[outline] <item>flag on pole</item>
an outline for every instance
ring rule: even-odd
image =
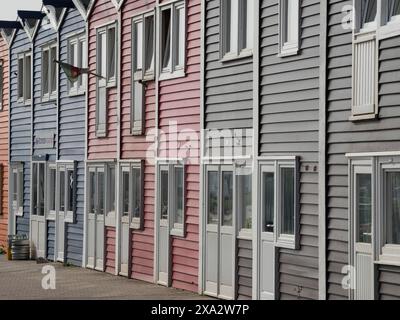
[[[77,81],[79,77],[83,74],[91,74],[97,77],[102,78],[104,78],[103,77],[94,73],[89,71],[89,68],[82,68],[74,66],[70,64],[55,60],[53,61],[57,63],[61,66],[61,67],[67,76],[69,80],[73,83]]]

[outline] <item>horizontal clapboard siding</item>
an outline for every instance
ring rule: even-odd
[[[0,182],[0,199],[0,247],[7,247],[8,223],[8,151],[8,141],[9,127],[8,123],[9,117],[9,75],[8,71],[9,65],[9,49],[6,41],[1,36],[0,41],[0,59],[2,59],[3,72],[2,76],[3,82],[3,89],[2,96],[0,97],[2,104],[2,108],[0,111],[0,164],[2,168],[2,179]]]
[[[237,299],[244,300],[251,300],[252,298],[252,245],[252,240],[247,240],[239,239],[237,246],[237,272],[238,276],[237,285]]]
[[[23,164],[24,176],[24,188],[23,201],[24,205],[23,216],[16,218],[16,230],[17,234],[29,234],[30,200],[30,171],[31,149],[31,105],[26,105],[22,103],[18,102],[18,54],[31,50],[32,46],[25,31],[20,28],[16,33],[11,49],[10,62],[10,88],[11,92],[10,101],[10,152],[11,162],[18,162]]]
[[[86,98],[85,94],[77,96],[70,96],[68,90],[68,80],[66,75],[61,69],[60,74],[60,95],[58,145],[59,160],[72,160],[77,161],[76,166],[76,207],[74,223],[67,223],[65,227],[66,233],[66,253],[65,258],[67,263],[79,266],[82,265],[83,243],[84,204],[85,154],[85,114]],[[85,34],[85,22],[77,9],[68,9],[65,16],[64,21],[60,30],[60,61],[68,61],[68,38],[73,35],[81,35]]]
[[[301,7],[300,50],[298,54],[290,57],[278,57],[279,20],[277,0],[262,0],[261,4],[260,55],[260,82],[259,151],[261,156],[282,155],[295,155],[300,157],[300,250],[281,249],[277,257],[279,286],[277,290],[281,299],[318,299],[318,148],[319,108],[319,70],[320,2],[316,0],[307,0],[301,1]]]
[[[400,267],[394,266],[390,266],[380,265],[378,269],[379,274],[378,278],[379,282],[379,300],[400,300]]]

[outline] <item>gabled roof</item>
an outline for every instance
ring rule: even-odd
[[[18,29],[22,29],[22,25],[17,21],[0,21],[0,31],[1,35],[8,45],[10,47],[14,39],[16,32]]]
[[[116,8],[118,11],[122,5],[123,4],[125,0],[111,0]]]
[[[43,0],[44,11],[46,12],[47,16],[49,19],[51,24],[55,30],[58,30],[62,22],[68,8],[73,8],[75,7],[72,1],[73,0]]]
[[[72,0],[72,1],[84,19],[86,21],[88,18],[94,5],[95,1],[96,0]]]
[[[43,12],[39,11],[29,11],[19,10],[17,11],[18,17],[19,19],[30,40],[32,41],[35,35],[39,25],[42,19],[45,15]]]

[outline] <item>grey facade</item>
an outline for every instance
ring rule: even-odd
[[[259,81],[259,156],[299,156],[299,178],[300,182],[299,191],[299,230],[300,244],[298,250],[278,248],[276,258],[277,269],[276,280],[276,299],[318,299],[318,194],[319,110],[320,18],[320,1],[300,1],[300,30],[299,51],[296,55],[279,57],[279,0],[262,0],[260,11],[260,51],[259,68],[260,72]]]

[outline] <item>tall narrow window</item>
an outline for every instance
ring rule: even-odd
[[[73,66],[81,68],[87,68],[86,47],[86,39],[84,35],[79,36],[70,38],[68,41],[69,42],[68,47],[68,63]],[[78,77],[77,79],[73,80],[68,80],[69,90],[69,95],[74,95],[83,94],[85,91],[86,77],[88,75],[84,74]]]
[[[251,174],[238,174],[237,177],[237,184],[236,188],[237,192],[237,198],[238,212],[240,227],[239,229],[252,229],[252,178]]]
[[[207,212],[208,210],[207,219],[207,223],[210,224],[217,224],[219,220],[218,206],[219,192],[219,175],[218,171],[208,171],[207,176]]]
[[[280,38],[280,43],[279,47],[281,56],[297,54],[299,49],[299,29],[300,19],[299,0],[280,0],[279,27]]]
[[[178,236],[184,236],[185,215],[184,214],[185,207],[184,196],[184,188],[185,182],[184,166],[172,166],[173,174],[173,179],[172,183],[173,187],[173,202],[172,211],[173,215],[172,220],[173,225],[172,226],[171,234]]]
[[[233,224],[233,172],[227,171],[223,171],[222,174],[222,225],[225,226],[232,226]]]
[[[274,232],[274,223],[275,217],[274,219],[275,207],[275,176],[273,172],[264,172],[262,176],[262,181],[263,185],[262,188],[263,192],[262,196],[263,210],[263,223],[262,227],[264,232]]]
[[[400,172],[387,172],[386,175],[387,204],[386,215],[386,239],[385,244],[389,244],[400,245]]]
[[[122,170],[122,215],[124,216],[128,216],[129,214],[129,196],[130,192],[129,175],[129,170],[127,171]]]
[[[48,198],[48,207],[47,218],[50,219],[55,219],[56,209],[56,167],[53,163],[53,165],[49,165],[48,172],[47,196]]]
[[[39,162],[33,162],[32,164],[33,168],[32,173],[32,203],[33,215],[44,216],[45,212],[44,210],[45,206],[45,172],[46,166],[45,168],[45,163]]]
[[[184,75],[185,58],[186,56],[185,52],[186,42],[186,19],[185,6],[183,1],[178,1],[171,4],[163,6],[161,10],[161,35],[160,39],[161,43],[161,55],[160,59],[161,71],[161,80],[166,79],[171,76],[180,76]]]
[[[115,213],[115,202],[116,196],[115,181],[116,177],[115,172],[115,165],[109,165],[108,170],[108,192],[107,190],[108,198],[108,215],[114,215]]]
[[[65,197],[66,193],[65,182],[65,172],[64,168],[63,168],[59,170],[59,200],[59,211],[64,212],[65,212]]]
[[[396,22],[400,20],[400,1],[396,0],[387,0],[387,21],[391,21],[392,22],[396,21]]]
[[[24,71],[25,69],[24,80],[24,94],[25,100],[29,100],[31,99],[32,91],[31,93],[32,87],[32,59],[31,55],[27,55],[25,58],[25,64]]]
[[[164,220],[168,219],[169,199],[169,187],[168,170],[161,170],[161,176],[160,183],[161,189],[160,187],[161,199],[160,205],[161,215],[161,219],[165,219]]]
[[[282,197],[281,200],[281,217],[282,221],[281,226],[281,234],[290,235],[294,235],[294,227],[295,211],[294,200],[295,202],[294,187],[295,183],[294,176],[294,168],[281,168],[281,193]]]
[[[377,1],[375,0],[361,0],[360,5],[361,6],[360,11],[361,12],[360,21],[361,25],[360,26],[361,31],[369,31],[377,28]]]
[[[48,100],[54,98],[57,91],[57,69],[55,61],[57,58],[57,48],[55,44],[51,44],[42,48],[42,73],[41,77],[42,91],[42,100]]]
[[[132,170],[132,219],[140,220],[142,213],[142,179],[141,168],[137,167],[133,167]]]
[[[372,227],[372,183],[370,174],[356,174],[356,199],[357,233],[357,241],[361,243],[371,243]]]
[[[247,54],[251,54],[253,47],[253,39],[254,7],[253,0],[221,0],[221,22],[222,56],[228,59]]]
[[[31,83],[32,79],[31,78],[32,75],[31,70],[31,53],[24,53],[19,55],[18,60],[18,98],[19,102],[28,103],[31,98],[31,88],[32,90]]]
[[[11,182],[10,186],[12,191],[12,210],[15,216],[22,216],[23,214],[24,191],[24,185],[23,166],[21,165],[12,165],[11,168]]]
[[[97,209],[96,208],[96,175],[95,171],[90,171],[89,174],[89,202],[89,213],[93,213],[92,214],[96,213]]]
[[[18,60],[18,98],[23,100],[24,96],[24,58],[22,57],[21,56]]]
[[[105,177],[104,172],[99,171],[98,174],[97,181],[97,185],[98,209],[97,214],[104,215],[105,201]]]
[[[145,19],[145,30],[144,34],[145,44],[145,75],[150,73],[150,75],[154,73],[154,16],[152,15],[150,16],[146,16]]]
[[[107,75],[107,81],[110,82],[115,82],[116,74],[116,56],[117,52],[116,45],[116,26],[112,26],[108,28],[107,35],[107,64],[108,68]]]
[[[66,198],[66,211],[67,215],[73,215],[75,204],[74,197],[75,199],[75,179],[74,168],[72,167],[67,167],[66,170],[66,189],[67,193]]]

